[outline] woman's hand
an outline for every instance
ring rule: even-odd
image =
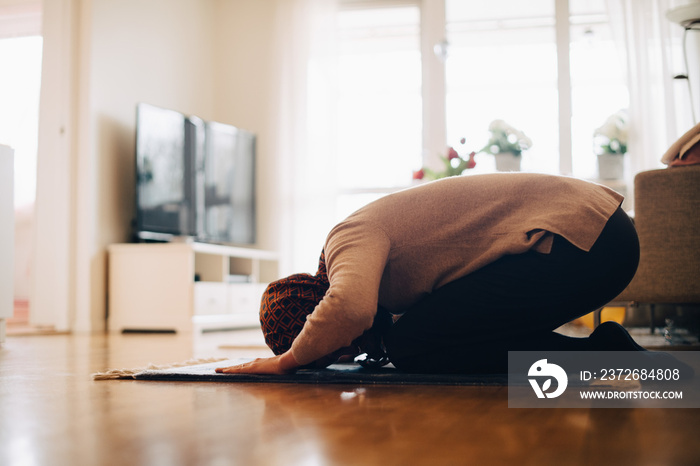
[[[268,358],[259,358],[243,364],[234,366],[219,368],[215,370],[217,373],[238,374],[278,374],[280,375],[294,373],[300,367],[289,350],[281,355]]]

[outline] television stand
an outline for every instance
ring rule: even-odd
[[[278,261],[275,253],[257,249],[200,243],[159,243],[113,244],[108,247],[109,261],[108,296],[108,330],[119,332],[192,332],[259,327],[259,308],[261,296],[268,283],[278,278]]]

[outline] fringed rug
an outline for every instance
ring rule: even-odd
[[[135,375],[147,371],[154,371],[186,367],[191,367],[201,365],[208,363],[216,363],[220,361],[226,361],[228,358],[204,358],[200,359],[192,359],[182,362],[156,365],[151,363],[146,366],[138,368],[132,368],[112,369],[102,372],[92,374],[93,380],[135,379]]]
[[[508,379],[506,374],[469,375],[461,374],[412,374],[399,372],[391,364],[377,369],[368,369],[356,364],[335,364],[323,369],[302,369],[293,374],[279,375],[224,374],[215,372],[215,368],[235,365],[250,361],[250,359],[213,359],[211,360],[200,360],[162,366],[153,365],[139,369],[122,369],[93,374],[94,380],[121,379],[129,379],[155,381],[188,381],[242,383],[290,383],[313,384],[356,384],[379,385],[451,385],[480,386],[507,385]]]

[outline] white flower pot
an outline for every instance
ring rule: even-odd
[[[516,172],[521,170],[521,156],[519,156],[509,152],[504,153],[500,153],[494,154],[495,158],[496,166],[497,171],[502,172],[510,172],[514,171]]]
[[[604,180],[621,179],[624,177],[624,155],[620,154],[598,154],[598,170],[599,178]]]

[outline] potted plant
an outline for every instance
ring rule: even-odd
[[[446,155],[440,155],[440,158],[443,163],[443,167],[440,171],[433,170],[425,166],[419,170],[413,172],[413,180],[434,180],[447,177],[460,175],[467,170],[476,167],[476,162],[474,158],[476,154],[474,151],[464,155],[460,155],[454,147],[449,147]],[[466,143],[465,137],[460,140],[461,147]]]
[[[520,171],[521,157],[523,151],[529,149],[532,145],[532,141],[521,131],[515,128],[502,120],[493,120],[489,126],[489,131],[491,135],[487,143],[479,152],[491,154],[495,156],[496,162],[496,167],[498,171]]]
[[[604,179],[621,179],[624,175],[624,156],[627,152],[628,130],[628,118],[627,111],[623,109],[608,117],[604,124],[595,130],[593,136],[594,150],[598,159],[598,164],[599,178]]]

